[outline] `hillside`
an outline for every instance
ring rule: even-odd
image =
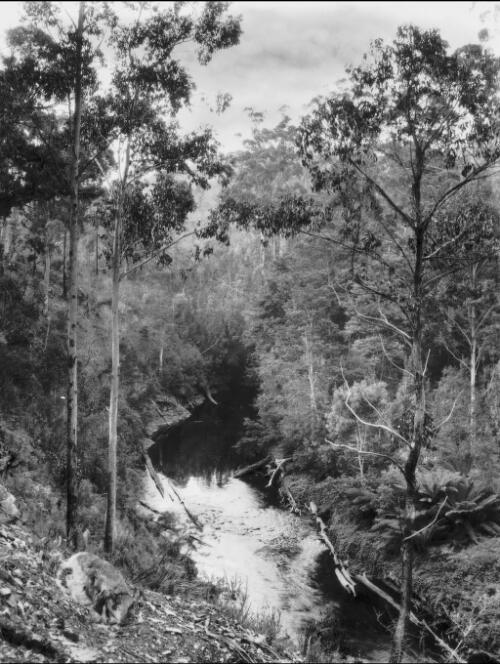
[[[201,661],[224,662],[248,662],[301,661],[290,655],[266,645],[264,636],[252,633],[211,603],[199,599],[195,601],[179,596],[170,596],[136,587],[139,596],[123,626],[101,623],[92,608],[74,602],[56,583],[56,572],[66,552],[51,542],[40,540],[21,527],[14,525],[2,525],[0,529],[0,636],[0,662],[184,662]]]

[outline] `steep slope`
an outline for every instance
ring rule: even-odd
[[[277,652],[265,643],[265,638],[249,631],[227,616],[214,605],[204,601],[191,602],[186,598],[167,596],[147,590],[136,588],[137,600],[129,616],[123,625],[111,625],[100,622],[99,616],[89,607],[75,603],[56,583],[56,573],[65,555],[57,543],[37,539],[20,526],[4,525],[0,527],[0,662],[246,662],[301,661],[282,652]]]

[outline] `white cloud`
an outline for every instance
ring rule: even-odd
[[[345,65],[357,63],[368,48],[371,40],[378,37],[388,40],[393,39],[398,25],[410,22],[426,28],[437,27],[453,49],[476,38],[481,25],[478,12],[473,11],[469,2],[246,2],[234,2],[230,11],[243,17],[243,33],[240,45],[217,55],[209,66],[203,69],[194,63],[192,71],[200,92],[211,98],[220,90],[231,92],[234,106],[222,117],[210,116],[204,106],[198,104],[195,96],[190,119],[186,121],[192,126],[201,121],[209,122],[215,126],[224,145],[233,150],[242,143],[236,132],[248,137],[249,125],[243,109],[248,106],[267,111],[269,124],[279,118],[278,109],[285,104],[289,106],[292,116],[297,117],[303,113],[309,101],[315,96],[332,90],[336,81],[344,75]]]
[[[213,124],[226,150],[241,146],[241,139],[235,135],[249,136],[250,126],[244,108],[248,106],[267,113],[267,124],[278,120],[280,106],[287,105],[293,118],[298,118],[315,95],[328,93],[344,74],[345,64],[358,63],[373,38],[380,37],[390,40],[395,34],[397,26],[406,23],[413,23],[426,28],[437,27],[453,49],[467,42],[476,41],[481,26],[480,14],[485,8],[473,10],[470,2],[235,2],[230,7],[230,13],[243,15],[243,34],[239,46],[217,54],[207,67],[201,67],[190,54],[185,57],[198,88],[193,98],[191,111],[182,113],[183,122],[189,130],[202,124]],[[22,2],[3,2],[2,7],[1,31],[18,23]],[[220,117],[211,112],[203,98],[210,100],[213,106],[218,92],[229,92],[233,98],[232,107]]]

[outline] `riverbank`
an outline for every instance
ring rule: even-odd
[[[432,546],[420,546],[415,559],[413,609],[416,620],[409,639],[411,661],[419,661],[497,662],[500,642],[500,564],[498,556],[500,537],[476,537],[468,546],[459,546],[452,541]],[[316,502],[324,516],[328,535],[355,578],[368,574],[396,604],[400,601],[399,585],[400,569],[396,536],[381,529],[369,527],[373,503],[384,499],[367,484],[356,487],[330,477],[318,482],[306,471],[297,468],[287,472],[287,488],[300,505],[307,505],[312,500]],[[335,639],[341,650],[352,651],[352,634],[363,627],[361,622],[344,617],[334,630],[330,629],[324,632],[327,640]],[[378,615],[378,620],[389,630],[397,614],[386,602],[375,602],[373,608]],[[337,592],[338,584],[333,583],[333,593]],[[282,497],[286,503],[286,491]]]
[[[263,636],[244,627],[213,603],[184,596],[170,596],[136,585],[134,589],[138,597],[129,617],[123,625],[110,625],[96,622],[97,614],[90,608],[76,603],[66,595],[56,582],[56,574],[61,560],[70,553],[52,542],[38,538],[24,528],[14,525],[2,525],[0,529],[0,594],[1,598],[0,619],[0,662],[80,662],[99,663],[110,662],[297,662],[302,661],[299,656],[268,645]]]

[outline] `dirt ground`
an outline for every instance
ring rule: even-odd
[[[0,662],[279,662],[301,661],[298,657],[274,650],[265,642],[265,638],[244,628],[213,605],[206,602],[193,602],[181,597],[166,596],[148,590],[142,591],[131,612],[123,625],[111,625],[103,623],[91,607],[74,602],[56,582],[56,574],[64,554],[52,543],[40,542],[19,526],[3,525],[0,529]]]

